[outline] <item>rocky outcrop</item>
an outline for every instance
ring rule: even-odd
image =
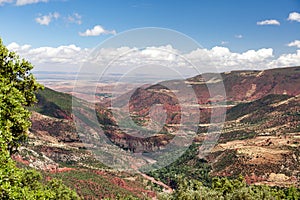
[[[173,137],[172,135],[161,134],[145,138],[135,137],[131,135],[124,133],[119,130],[117,130],[114,128],[108,129],[110,128],[106,128],[105,132],[104,132],[107,137],[115,144],[123,149],[128,150],[135,153],[139,153],[152,152],[159,150],[167,145]]]

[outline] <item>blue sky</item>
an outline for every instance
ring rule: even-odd
[[[204,48],[211,50],[215,47],[223,47],[229,49],[233,53],[241,54],[251,50],[257,51],[261,49],[272,49],[272,56],[276,59],[283,55],[291,54],[295,60],[286,63],[297,64],[298,52],[300,45],[300,0],[198,0],[125,0],[23,0],[0,0],[0,22],[1,26],[0,35],[5,45],[15,43],[19,46],[10,45],[10,48],[19,52],[30,60],[30,55],[20,49],[24,45],[30,45],[30,50],[45,47],[74,46],[82,49],[86,48],[90,49],[105,40],[121,32],[135,28],[148,27],[159,27],[171,29],[181,32],[194,39]]]

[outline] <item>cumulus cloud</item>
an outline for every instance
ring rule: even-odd
[[[295,21],[300,22],[300,13],[294,12],[293,12],[289,14],[288,19],[290,21]]]
[[[34,48],[28,44],[22,45],[18,44],[14,42],[6,46],[9,50],[17,52],[20,56],[31,62],[35,67],[36,70],[47,70],[64,71],[77,70],[81,63],[85,61],[87,56],[90,52],[90,50],[81,48],[73,44],[64,46],[52,47],[42,47]]]
[[[272,19],[268,20],[266,20],[257,22],[257,25],[280,25],[280,22],[276,20]]]
[[[35,20],[38,24],[43,25],[49,25],[52,20],[54,19],[58,19],[60,16],[61,15],[57,12],[53,12],[55,13],[50,13],[47,15],[45,15],[35,18]]]
[[[46,3],[44,2],[48,2],[48,0],[17,0],[16,3],[17,6],[23,6],[29,4],[33,4],[42,2]]]
[[[106,67],[109,65],[109,70],[120,72],[125,72],[133,66],[165,66],[187,73],[189,69],[195,68],[201,73],[214,71],[213,69],[220,71],[263,69],[281,67],[296,66],[300,66],[300,49],[293,53],[287,54],[283,54],[279,56],[274,56],[272,48],[263,48],[256,50],[249,50],[241,53],[233,52],[227,47],[216,46],[210,49],[196,49],[187,53],[183,53],[179,50],[172,47],[172,45],[147,47],[142,49],[126,47],[112,48],[101,48],[94,52],[90,49],[83,49],[73,44],[71,45],[55,47],[44,47],[34,48],[29,45],[20,45],[16,43],[12,43],[8,45],[9,49],[17,52],[20,56],[25,58],[37,66],[37,70],[46,70],[42,67],[58,71],[66,71],[70,67],[74,71],[78,70],[81,65],[85,63],[95,67],[94,69],[99,69],[99,67]]]
[[[241,53],[237,53],[231,52],[229,48],[216,46],[211,49],[198,49],[189,53],[184,55],[187,59],[192,61],[196,66],[205,66],[214,67],[222,71],[226,71],[244,69],[259,69],[266,68],[268,64],[274,57],[273,53],[273,49],[269,48],[267,49],[265,48],[257,50],[249,50],[245,52]]]
[[[102,27],[103,26],[97,25],[95,26],[91,29],[87,29],[86,31],[82,33],[83,32],[79,32],[79,35],[82,36],[98,36],[103,34],[108,35],[106,34],[111,34],[115,35],[116,33],[116,31],[114,30],[107,30]]]
[[[66,18],[68,23],[74,23],[79,25],[82,24],[82,16],[80,14],[76,13],[72,14],[74,15],[70,15]]]
[[[295,47],[300,48],[300,40],[296,40],[292,42],[291,42],[288,44],[286,45],[290,47]]]
[[[31,45],[26,44],[21,46],[18,44],[14,42],[10,44],[6,47],[10,50],[15,51],[23,51],[27,50],[31,48]]]
[[[284,54],[281,55],[276,59],[270,62],[269,65],[270,67],[275,66],[275,67],[286,66],[300,66],[300,50],[297,50],[296,53]]]
[[[234,36],[236,37],[235,38],[241,39],[242,37],[243,39],[243,35],[239,34]]]

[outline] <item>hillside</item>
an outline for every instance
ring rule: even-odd
[[[298,95],[300,92],[300,67],[292,67],[288,68],[284,68],[261,71],[236,71],[224,73],[219,76],[216,74],[206,74],[193,77],[183,81],[178,80],[162,82],[152,86],[136,90],[131,98],[129,107],[131,111],[139,116],[147,116],[149,112],[149,109],[152,104],[163,104],[169,112],[167,120],[168,124],[177,124],[180,119],[178,111],[180,107],[189,103],[195,94],[201,107],[208,107],[211,103],[226,102],[228,104],[235,105],[240,102],[246,102],[256,100],[264,97],[270,94],[284,94],[294,96]],[[207,122],[206,115],[199,120],[202,122]],[[188,85],[192,86],[194,94],[191,94],[191,90],[188,89]],[[175,97],[180,93],[180,106],[178,103],[179,99]],[[119,102],[125,102],[122,98]],[[171,90],[165,88],[167,87],[171,88]],[[206,109],[201,111],[205,113]]]
[[[58,92],[46,87],[44,90],[39,90],[39,91],[36,96],[37,96],[38,100],[37,104],[33,107],[29,109],[40,113],[44,115],[61,119],[72,119],[71,115],[72,109],[72,97],[71,95]]]
[[[159,132],[155,132],[149,137],[141,138],[135,135],[143,134],[143,129],[133,124],[126,124],[128,120],[124,119],[121,126],[110,110],[111,102],[100,102],[95,105],[73,97],[73,112],[72,108],[72,96],[46,88],[37,94],[39,102],[32,109],[32,126],[28,143],[15,158],[22,165],[33,167],[45,172],[49,178],[55,176],[63,178],[66,184],[77,189],[78,193],[86,198],[99,197],[112,197],[117,194],[137,196],[141,198],[141,194],[151,197],[156,196],[155,187],[159,187],[150,180],[139,174],[131,174],[115,171],[100,163],[92,154],[92,143],[87,143],[86,135],[79,132],[73,120],[77,120],[86,130],[90,127],[100,126],[104,133],[112,143],[126,150],[142,153],[155,151],[171,141],[181,122],[181,105],[188,105],[191,98],[188,90],[183,90],[189,84],[195,92],[200,108],[199,128],[193,144],[188,151],[184,154],[174,163],[157,171],[148,174],[176,189],[176,175],[182,175],[187,178],[202,180],[204,184],[209,185],[212,177],[219,176],[236,177],[242,173],[248,183],[273,185],[280,186],[297,185],[300,180],[300,154],[299,150],[300,138],[300,67],[259,71],[237,71],[221,74],[223,79],[227,98],[209,96],[208,84],[211,90],[220,90],[220,80],[213,74],[205,74],[206,82],[201,75],[182,81],[176,80],[137,89],[130,98],[129,105],[122,104],[128,96],[124,96],[113,101],[121,108],[129,107],[130,113],[134,122],[140,125],[146,125],[150,118],[149,112],[152,104],[162,104],[167,112],[164,128]],[[205,138],[205,134],[210,126],[210,115],[213,109],[212,105],[226,108],[221,111],[226,113],[226,120],[216,146],[204,157],[199,156],[199,150]],[[179,101],[176,96],[176,90],[180,91],[184,98]],[[94,107],[96,111],[97,120],[92,117]],[[104,191],[103,185],[113,189]],[[177,89],[174,91],[168,90],[168,86]],[[93,193],[96,187],[101,191]],[[192,118],[195,113],[189,113]]]
[[[19,166],[27,168],[34,168],[42,171],[47,179],[57,178],[61,178],[65,184],[74,189],[83,199],[94,199],[109,198],[114,199],[118,196],[121,197],[125,196],[138,197],[155,197],[156,195],[154,188],[156,184],[152,185],[151,181],[138,174],[132,174],[111,169],[97,160],[88,148],[90,144],[84,144],[76,128],[71,111],[72,105],[72,98],[70,95],[54,91],[48,88],[46,88],[37,94],[38,102],[35,107],[30,108],[33,112],[31,118],[32,125],[27,144],[20,148],[20,152],[13,156]],[[74,106],[79,105],[78,107],[86,109],[93,105],[77,98],[73,99]],[[92,120],[84,118],[86,124],[92,123]]]
[[[209,156],[208,160],[213,163],[212,175],[235,176],[241,174],[247,177],[249,182],[254,182],[263,183],[268,182],[273,185],[298,184],[300,173],[300,155],[299,149],[300,135],[299,131],[300,123],[300,96],[276,95],[269,95],[249,103],[240,104],[228,110],[226,123],[222,133],[219,139],[219,144],[213,150]]]

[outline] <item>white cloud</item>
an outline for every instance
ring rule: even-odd
[[[231,52],[229,48],[225,47],[220,47],[216,46],[211,49],[198,49],[189,53],[184,55],[187,59],[192,61],[196,66],[215,67],[222,71],[226,71],[244,69],[256,69],[265,68],[270,61],[274,59],[273,51],[274,50],[270,48],[266,49],[265,48],[257,50],[249,50],[245,52],[241,53],[237,53]]]
[[[0,6],[2,6],[7,3],[12,3],[14,1],[12,0],[0,0]]]
[[[241,39],[242,37],[243,39],[243,35],[239,34],[234,36],[236,37],[235,38]]]
[[[300,22],[300,13],[294,12],[293,12],[289,14],[288,20],[291,21],[295,21]]]
[[[280,22],[276,20],[272,19],[268,20],[266,20],[257,22],[257,25],[280,25]]]
[[[30,49],[31,47],[31,45],[26,44],[21,46],[14,42],[10,44],[6,47],[10,50],[15,51],[25,51]]]
[[[33,4],[41,2],[48,2],[48,0],[17,0],[16,3],[17,6],[23,6],[29,4]]]
[[[298,48],[300,48],[300,40],[296,40],[292,42],[291,41],[288,45],[287,43],[287,46],[291,47],[295,47],[294,46]]]
[[[269,67],[276,66],[276,67],[285,66],[300,66],[300,50],[297,50],[296,53],[284,54],[280,55],[277,59],[269,63]]]
[[[82,24],[82,19],[81,21],[82,17],[82,16],[77,13],[72,14],[74,15],[70,15],[66,18],[68,23],[74,23],[79,25]]]
[[[90,50],[81,48],[73,44],[65,46],[51,47],[43,47],[33,48],[29,45],[20,45],[16,43],[12,43],[6,46],[9,50],[17,52],[21,56],[29,61],[35,66],[35,70],[51,70],[55,69],[57,71],[64,71],[77,70],[81,63],[85,61],[88,54],[89,54]]]
[[[49,25],[49,24],[51,21],[51,16],[47,15],[43,15],[45,16],[37,17],[35,20],[36,22],[41,25]]]
[[[54,19],[57,20],[58,18],[62,18],[66,23],[74,23],[79,25],[82,24],[82,19],[81,21],[82,16],[80,14],[76,13],[72,14],[73,15],[69,15],[66,17],[62,16],[57,12],[52,12],[54,13],[50,13],[47,15],[40,15],[39,17],[35,18],[35,20],[38,24],[43,25],[49,25]]]
[[[86,31],[82,33],[80,31],[79,35],[82,36],[98,36],[102,34],[111,34],[115,35],[116,33],[116,31],[114,30],[105,30],[102,26],[98,25],[95,26],[91,29],[87,29]]]
[[[50,13],[47,15],[42,16],[35,18],[35,20],[38,24],[43,25],[49,25],[53,18],[54,19],[58,19],[60,16],[61,15],[57,12],[53,12],[55,13]]]
[[[131,48],[126,46],[117,48],[105,48],[99,49],[91,54],[92,49],[83,49],[73,44],[71,45],[55,47],[44,47],[34,48],[29,45],[20,45],[16,43],[12,43],[7,46],[10,50],[16,51],[20,56],[25,58],[31,62],[36,66],[35,70],[77,71],[83,63],[96,67],[92,69],[99,70],[99,67],[105,67],[110,66],[108,70],[125,72],[133,66],[164,66],[173,68],[184,73],[193,68],[192,64],[198,69],[200,73],[211,71],[216,68],[220,71],[264,69],[280,67],[296,66],[300,66],[300,49],[293,53],[274,56],[272,48],[264,48],[256,50],[249,50],[241,53],[233,52],[228,48],[217,46],[210,49],[197,49],[193,51],[185,53],[181,53],[178,49],[173,48],[172,45],[147,47],[143,49]]]

